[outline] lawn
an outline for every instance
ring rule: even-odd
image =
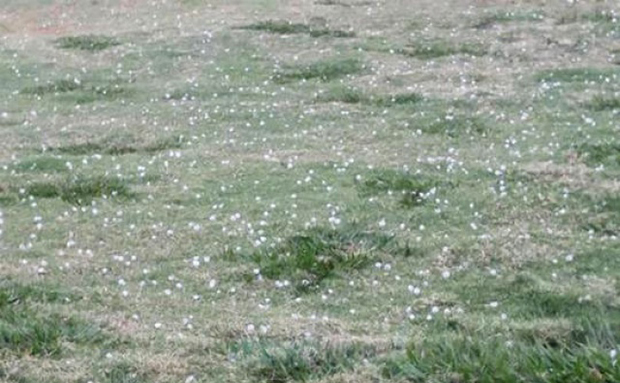
[[[615,1],[343,0],[3,0],[0,15],[0,382],[29,383],[315,382],[320,383],[386,382],[473,383],[510,382],[596,383],[620,381],[620,131],[620,8]]]

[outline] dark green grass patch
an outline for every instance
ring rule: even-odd
[[[596,166],[603,164],[610,165],[620,165],[620,143],[608,142],[595,144],[587,143],[578,146],[577,151],[580,157],[587,165]]]
[[[126,362],[118,362],[113,365],[103,369],[102,374],[103,375],[101,381],[104,383],[146,383],[150,381],[144,373],[140,372],[137,368]]]
[[[620,98],[616,97],[610,97],[596,96],[589,102],[585,105],[589,108],[596,111],[613,110],[620,110]]]
[[[532,11],[530,12],[496,12],[485,14],[481,17],[473,24],[473,28],[480,29],[486,29],[498,24],[513,22],[534,22],[543,21],[545,17],[544,13],[537,11]]]
[[[430,134],[443,134],[449,137],[457,137],[465,135],[485,135],[490,129],[486,123],[482,118],[473,116],[453,115],[442,117],[431,123],[424,124],[421,128],[422,132]]]
[[[301,235],[289,237],[280,245],[274,249],[267,249],[255,252],[250,258],[259,266],[261,275],[272,280],[282,279],[291,280],[300,293],[317,288],[323,280],[334,277],[340,274],[364,268],[377,258],[378,253],[392,249],[396,245],[393,237],[380,233],[362,231],[357,228],[328,229],[324,228],[314,228]]]
[[[117,156],[135,153],[154,153],[167,150],[179,149],[183,147],[184,140],[182,136],[173,136],[164,138],[145,144],[134,144],[127,141],[132,139],[124,138],[120,139],[116,137],[111,137],[98,142],[88,142],[47,148],[47,152],[57,153],[77,156],[81,155],[104,154]]]
[[[286,21],[279,21],[269,20],[248,25],[241,27],[241,29],[261,31],[277,34],[306,34],[315,37],[328,37],[343,38],[354,37],[355,33],[351,31],[333,30],[326,27],[316,26],[298,23],[293,23]]]
[[[62,49],[69,49],[93,52],[100,51],[122,44],[116,39],[108,36],[88,35],[84,35],[82,36],[68,36],[57,39],[56,42],[57,46]]]
[[[362,62],[357,59],[350,58],[348,59],[334,59],[315,62],[307,65],[293,66],[286,68],[274,76],[275,83],[285,83],[295,81],[317,79],[321,81],[329,81],[333,80],[361,72],[364,68]]]
[[[25,187],[25,194],[37,198],[59,198],[68,203],[79,205],[90,203],[95,198],[108,197],[129,199],[135,197],[135,193],[132,192],[127,182],[121,179],[110,177],[96,176],[94,177],[80,177],[67,179],[63,182],[56,182],[52,181],[44,182],[37,182],[30,184]]]
[[[232,354],[247,361],[248,368],[252,376],[259,381],[274,383],[297,382],[305,382],[352,370],[365,359],[375,357],[377,350],[372,346],[359,343],[333,344],[318,342],[303,341],[286,343],[276,343],[265,341],[244,341],[231,345],[230,350]]]
[[[382,107],[388,107],[402,105],[410,105],[417,104],[424,100],[423,96],[417,93],[404,93],[388,95],[368,95],[356,89],[348,87],[340,87],[332,89],[328,92],[317,97],[317,101],[322,102],[339,102],[351,104],[360,104],[377,106]]]
[[[400,204],[406,207],[412,207],[423,204],[425,200],[425,196],[431,189],[440,185],[440,181],[421,175],[415,175],[401,171],[384,169],[379,169],[373,171],[356,185],[361,196],[367,196],[384,194],[389,192],[400,193]]]
[[[0,281],[0,308],[10,304],[25,302],[56,303],[65,303],[79,299],[79,296],[67,291],[51,286],[45,284],[35,283],[24,284],[13,280],[6,279]]]
[[[535,382],[542,381],[550,383],[583,382],[614,382],[620,380],[620,366],[615,364],[610,357],[608,350],[591,344],[571,343],[552,348],[542,344],[533,344],[517,341],[501,336],[480,336],[480,334],[447,334],[439,336],[429,336],[418,343],[409,346],[405,355],[386,360],[382,371],[385,378],[419,383],[431,381],[454,382]]]
[[[31,309],[32,302],[50,303],[55,302],[65,302],[73,295],[44,286],[34,284],[26,285],[4,280],[0,286],[0,349],[5,349],[16,353],[36,356],[43,355],[58,355],[62,350],[62,343],[67,342],[82,345],[99,343],[107,339],[100,328],[73,317],[65,317],[55,314],[43,316]]]
[[[67,161],[63,159],[49,156],[40,156],[42,157],[30,158],[21,160],[14,164],[11,168],[19,172],[32,172],[55,173],[65,172],[68,171],[66,163]]]
[[[535,80],[539,82],[556,82],[573,83],[600,82],[611,81],[617,78],[620,74],[620,70],[605,68],[565,68],[563,69],[559,69],[545,70],[540,72],[535,75]]]
[[[62,79],[63,80],[58,80],[44,84],[30,87],[23,88],[20,93],[25,94],[30,94],[39,96],[43,96],[49,94],[55,94],[71,92],[78,90],[83,89],[83,84],[74,80]]]
[[[611,236],[620,235],[620,196],[614,195],[596,196],[582,195],[580,198],[580,207],[586,206],[589,208],[587,214],[583,219],[581,226],[584,230],[596,233],[600,235],[606,235]]]
[[[394,52],[406,56],[425,60],[448,56],[457,55],[457,54],[477,57],[486,55],[488,52],[487,48],[478,44],[467,44],[455,45],[447,42],[439,41],[430,41],[426,42],[418,42],[410,44],[404,47],[395,49]]]

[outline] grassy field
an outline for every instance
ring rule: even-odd
[[[392,0],[2,0],[0,18],[0,381],[20,383],[279,382],[408,382],[459,383],[530,382],[579,383],[620,382],[620,228],[620,8],[616,1]]]

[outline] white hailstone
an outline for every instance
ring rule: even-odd
[[[386,263],[383,268],[386,271],[390,271],[391,269],[391,264],[387,263]]]
[[[444,279],[448,279],[449,278],[451,274],[450,271],[446,270],[442,272],[442,276]]]
[[[172,292],[170,289],[165,289],[164,292],[164,294],[169,296],[170,294],[171,296]]]
[[[435,314],[439,312],[440,311],[439,307],[435,306],[433,306],[431,310],[432,313]]]
[[[492,301],[494,302],[491,302],[487,305],[492,308],[497,308],[499,305],[500,304],[496,301]]]
[[[217,282],[215,279],[212,279],[209,283],[209,288],[212,289],[216,286]]]
[[[158,329],[162,328],[162,324],[160,322],[156,322],[154,325],[154,328]]]
[[[616,349],[612,349],[609,354],[611,359],[612,359],[614,364],[615,366],[617,355],[618,353]]]
[[[381,227],[385,227],[386,226],[386,222],[385,219],[381,219],[378,224],[380,228]]]
[[[127,290],[123,290],[122,292],[122,296],[125,297],[126,297],[130,294],[129,293]]]
[[[420,288],[416,287],[412,285],[409,285],[408,287],[408,291],[413,294],[416,295],[420,295],[421,293],[421,292]]]
[[[507,314],[503,313],[500,315],[500,317],[502,320],[506,320],[508,318]]]
[[[574,258],[574,255],[572,254],[567,254],[565,258],[566,262],[572,262]]]
[[[185,380],[185,383],[192,383],[196,381],[195,377],[192,375],[188,376]]]
[[[350,309],[349,312],[350,314],[354,315],[356,312],[356,310],[354,309]]]
[[[382,267],[382,263],[380,262],[376,262],[375,265],[376,268],[381,269]]]

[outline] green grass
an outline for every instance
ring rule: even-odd
[[[277,34],[306,34],[315,37],[325,37],[346,38],[355,37],[355,33],[351,31],[333,30],[326,27],[310,25],[285,21],[268,20],[241,27],[241,29],[261,31]]]
[[[69,317],[64,317],[57,314],[42,315],[30,307],[34,302],[45,303],[57,302],[62,303],[70,302],[71,295],[57,291],[45,286],[25,285],[3,282],[0,286],[0,348],[31,356],[52,356],[59,355],[62,351],[64,342],[68,342],[78,345],[85,345],[103,342],[106,337],[99,328],[80,319]]]
[[[88,142],[76,144],[72,144],[49,148],[46,150],[55,153],[76,156],[98,154],[103,154],[115,156],[119,156],[137,153],[155,153],[168,150],[179,149],[183,147],[183,136],[172,136],[167,138],[161,138],[149,143],[128,142],[126,138],[109,137],[99,142]],[[131,141],[135,141],[133,138]]]
[[[102,51],[121,44],[121,42],[114,38],[106,36],[94,35],[83,35],[81,36],[68,36],[57,39],[56,44],[59,48],[85,51],[92,52]]]
[[[21,160],[13,165],[13,169],[20,172],[32,172],[55,173],[68,172],[67,162],[65,159],[48,156],[39,156],[41,157],[27,158]]]
[[[333,59],[314,62],[307,65],[289,66],[282,71],[277,73],[274,77],[275,83],[286,83],[294,81],[318,79],[318,80],[327,82],[362,72],[364,65],[359,59],[347,58],[349,59]]]
[[[544,82],[580,83],[589,82],[603,82],[614,78],[620,75],[620,70],[616,70],[611,68],[600,69],[600,68],[563,68],[559,69],[555,69],[538,72],[535,77],[537,81]]]
[[[359,231],[354,228],[337,229],[315,228],[306,233],[289,237],[277,248],[270,250],[256,252],[250,257],[256,264],[262,276],[272,280],[290,280],[299,292],[314,290],[320,286],[323,280],[363,268],[379,258],[379,253],[389,248],[394,249],[391,236],[370,232]]]
[[[395,49],[395,53],[424,60],[428,60],[446,56],[461,55],[478,57],[481,56],[485,56],[488,52],[487,48],[478,44],[464,44],[456,45],[449,42],[441,41],[427,41],[425,42],[416,42],[400,48]]]
[[[620,109],[620,98],[596,96],[587,104],[588,108],[597,111],[612,110],[616,110]]]
[[[0,382],[200,383],[213,382],[432,382],[443,383],[518,382],[617,382],[620,323],[618,238],[620,234],[618,111],[617,25],[608,4],[582,1],[569,7],[559,2],[498,2],[483,9],[472,0],[434,2],[431,10],[396,1],[277,2],[272,0],[197,0],[106,3],[105,11],[86,1],[59,8],[47,0],[10,0],[10,15],[0,26],[7,36],[0,52],[0,324]],[[563,17],[573,15],[572,24],[551,25]]]
[[[340,344],[342,345],[306,341],[292,342],[288,344],[280,344],[262,341],[255,342],[243,342],[232,346],[233,352],[245,359],[252,376],[262,382],[280,383],[289,382],[304,382],[322,378],[339,373],[345,373],[355,368],[364,359],[375,355],[375,348],[362,344]]]
[[[545,20],[545,14],[540,12],[532,11],[534,12],[494,12],[487,14],[485,14],[476,21],[473,25],[474,28],[479,29],[486,29],[498,24],[513,22],[539,22]]]
[[[597,166],[601,164],[620,165],[620,144],[612,142],[605,142],[600,144],[586,143],[579,146],[578,145],[577,152],[589,166]]]
[[[135,193],[133,193],[127,183],[121,179],[110,177],[73,177],[61,182],[47,181],[49,182],[37,182],[30,184],[25,187],[25,195],[43,199],[58,198],[68,203],[78,205],[87,204],[96,198],[121,198],[130,199],[135,197]]]

